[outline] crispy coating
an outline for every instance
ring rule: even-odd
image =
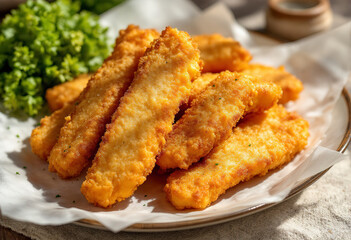
[[[264,113],[253,114],[247,117],[235,128],[231,137],[217,147],[201,162],[192,167],[188,170],[177,170],[168,177],[166,185],[164,189],[170,202],[178,209],[191,208],[204,208],[208,206],[213,202],[228,189],[243,181],[247,181],[257,175],[263,176],[270,170],[279,167],[293,159],[295,155],[303,149],[307,144],[309,134],[308,129],[309,123],[296,114],[287,112],[282,106],[277,105]]]
[[[301,81],[291,74],[286,71],[282,65],[278,68],[271,67],[258,64],[250,64],[246,69],[242,71],[242,73],[251,75],[256,76],[260,76],[264,80],[276,83],[278,85],[282,88],[283,92],[282,98],[280,99],[279,103],[284,104],[288,102],[288,101],[292,101],[298,99],[300,93],[303,89],[303,85]]]
[[[49,158],[49,170],[56,171],[63,178],[73,177],[79,175],[82,169],[88,165],[89,161],[96,151],[101,138],[105,131],[106,125],[111,121],[111,117],[118,105],[121,98],[132,81],[140,58],[153,40],[160,35],[154,30],[142,30],[135,26],[131,25],[126,29],[120,32],[120,36],[117,38],[115,48],[111,56],[105,60],[102,66],[92,77],[83,91],[74,110],[61,129],[59,138],[51,152]]]
[[[198,161],[209,153],[211,149],[229,137],[232,132],[232,129],[241,118],[246,114],[252,112],[263,111],[271,107],[278,102],[281,95],[281,88],[273,83],[262,81],[258,81],[248,76],[227,71],[221,73],[196,99],[192,101],[191,106],[185,113],[179,121],[175,123],[173,130],[166,139],[166,143],[156,162],[163,170],[171,168],[177,168],[186,169],[193,163]]]
[[[240,43],[231,38],[226,38],[219,34],[214,34],[210,35],[200,35],[192,37],[198,45],[201,55],[201,59],[204,63],[203,72],[219,72],[227,70],[232,71],[239,71],[244,69],[252,58],[252,57],[248,51],[240,45]]]
[[[190,106],[190,104],[207,86],[208,85],[215,79],[216,79],[219,74],[217,73],[203,73],[197,78],[193,81],[190,95],[188,99],[188,101],[184,102],[180,107],[180,109],[175,118],[175,121],[178,121],[185,112]]]
[[[217,73],[203,73],[196,79],[194,81],[192,85],[191,93],[189,97],[189,102],[190,102],[196,98],[198,94],[200,94],[213,80],[217,78],[219,74]]]
[[[76,78],[68,82],[63,83],[55,86],[51,88],[46,90],[46,96],[45,96],[49,106],[52,111],[55,111],[62,108],[65,105],[70,102],[75,101],[86,86],[91,76],[91,74],[81,74]]]
[[[46,160],[49,156],[52,149],[56,143],[59,136],[60,130],[65,122],[65,117],[69,115],[73,111],[74,107],[74,103],[67,103],[60,109],[53,112],[50,116],[46,116],[40,120],[40,126],[36,127],[32,132],[30,139],[31,148],[33,153],[40,157],[41,159]]]
[[[33,130],[30,138],[30,142],[33,153],[34,153],[42,159],[45,160],[48,158],[52,149],[56,143],[60,133],[60,129],[62,128],[65,123],[65,119],[75,108],[75,101],[86,86],[91,76],[92,75],[87,74],[83,74],[69,82],[64,83],[47,90],[46,94],[46,98],[48,102],[50,108],[54,111],[50,116],[46,116],[40,120],[40,125]]]
[[[146,180],[146,176],[150,174],[155,164],[155,158],[165,141],[165,136],[172,130],[172,123],[181,103],[189,97],[192,82],[201,72],[199,51],[187,33],[167,27],[163,32],[160,38],[156,40],[141,59],[133,83],[122,99],[120,105],[113,116],[113,120],[107,129],[91,167],[81,187],[81,191],[88,201],[99,206],[106,207],[131,196],[138,186]]]

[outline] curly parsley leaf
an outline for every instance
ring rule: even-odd
[[[46,89],[69,80],[81,73],[93,72],[100,66],[111,50],[108,42],[107,29],[100,26],[98,22],[98,16],[86,11],[80,11],[79,4],[68,0],[61,0],[51,3],[41,0],[29,0],[7,15],[0,26],[0,96],[4,106],[11,111],[23,111],[32,116],[38,114],[44,103],[44,94]]]

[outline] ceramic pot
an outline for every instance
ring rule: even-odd
[[[328,0],[269,0],[269,7],[266,14],[266,26],[268,31],[276,35],[289,40],[296,40],[315,33],[326,30],[329,28],[332,22],[332,13],[329,2]]]

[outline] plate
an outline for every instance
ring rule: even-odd
[[[243,209],[239,211],[231,212],[224,215],[220,214],[209,217],[204,216],[204,217],[194,220],[186,220],[174,222],[158,222],[154,220],[152,221],[137,223],[124,229],[123,231],[132,232],[156,232],[169,231],[184,230],[208,226],[226,222],[247,216],[269,208],[286,200],[294,196],[302,191],[312,184],[327,172],[331,168],[328,168],[301,182],[298,182],[286,198],[279,202],[274,203],[257,205],[252,207]],[[332,119],[333,124],[330,127],[326,133],[325,139],[337,130],[343,129],[344,134],[337,139],[333,139],[333,150],[343,153],[346,150],[351,138],[351,105],[350,96],[347,90],[343,89],[342,94],[338,100],[333,110]],[[87,227],[99,229],[107,230],[103,225],[96,221],[87,219],[85,219],[74,222],[75,224]]]
[[[72,191],[71,187],[78,190],[84,179],[83,175],[75,181],[65,181],[58,178],[56,174],[47,171],[47,164],[34,156],[29,145],[29,138],[31,131],[39,119],[14,118],[0,113],[0,145],[2,149],[0,153],[0,163],[7,164],[0,168],[0,183],[3,178],[8,180],[2,189],[0,184],[0,205],[4,202],[3,215],[19,220],[42,224],[58,225],[68,223],[72,223],[91,228],[107,230],[102,224],[92,219],[100,219],[103,223],[105,219],[99,218],[100,212],[107,215],[115,216],[113,209],[106,210],[96,209],[85,200],[80,191]],[[162,188],[164,184],[156,186],[150,180],[141,186],[129,201],[124,201],[116,206],[114,210],[121,210],[121,216],[126,216],[124,211],[129,207],[141,206],[140,202],[146,203],[148,207],[154,207],[138,213],[144,219],[149,218],[151,213],[162,213],[149,220],[142,220],[124,229],[124,231],[135,232],[156,232],[189,229],[207,226],[225,222],[246,216],[271,207],[277,204],[277,202],[269,204],[243,205],[234,205],[228,196],[238,196],[234,187],[230,194],[224,194],[221,203],[228,204],[221,208],[217,202],[205,210],[197,211],[188,210],[189,214],[182,218],[183,212],[176,211],[164,198],[156,198],[152,193],[158,191],[163,194]],[[351,105],[348,92],[344,90],[341,96],[333,94],[326,94],[327,98],[323,105],[325,111],[329,114],[332,109],[328,103],[334,103],[338,99],[336,106],[332,115],[333,124],[326,134],[325,143],[328,148],[341,152],[345,150],[350,140],[350,119]],[[315,90],[321,85],[321,81],[328,86],[331,83],[341,84],[340,78],[336,78],[333,74],[320,68],[324,63],[311,61],[314,55],[308,56],[305,51],[299,51],[300,55],[296,54],[291,59],[298,73],[306,69],[306,63],[310,64],[316,74],[314,78],[305,77],[316,82],[307,81],[305,87]],[[283,201],[305,189],[323,175],[327,169],[307,179],[297,182],[293,180],[293,189]],[[304,91],[300,98],[304,108],[315,106],[311,100],[319,97],[324,95],[320,93],[313,95],[317,91]],[[318,144],[326,128],[319,128],[319,124],[311,123],[311,128],[317,129],[321,135],[316,136],[314,143]],[[107,216],[105,224],[110,224],[111,230],[119,220],[130,220],[124,217],[112,219]],[[237,188],[246,188],[248,183],[255,187],[258,183],[254,180],[240,184]],[[168,219],[164,217],[164,209],[169,210]],[[325,92],[335,93],[328,87]],[[312,114],[310,119],[316,119],[316,115]],[[22,208],[24,202],[30,207]],[[326,122],[323,117],[319,116],[319,120]],[[13,189],[23,189],[24,191],[13,191]],[[285,170],[285,166],[283,171],[276,171],[277,175]],[[260,181],[265,178],[256,178]],[[85,220],[76,220],[83,217]],[[316,89],[313,84],[318,84]],[[309,156],[302,153],[301,156]],[[192,213],[194,217],[189,217]],[[35,199],[31,194],[35,195]]]

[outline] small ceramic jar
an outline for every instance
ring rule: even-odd
[[[276,35],[289,40],[295,40],[322,31],[327,30],[330,26],[332,22],[332,14],[329,2],[328,0],[269,0],[269,7],[266,14],[266,26],[268,31]]]

